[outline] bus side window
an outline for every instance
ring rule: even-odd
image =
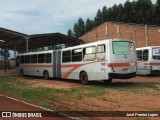
[[[38,63],[45,63],[45,54],[38,54]]]
[[[75,62],[82,61],[82,49],[81,48],[79,49],[72,50],[72,62]]]
[[[83,51],[83,57],[84,61],[94,61],[96,58],[96,47],[95,46],[91,46],[91,47],[84,48]]]
[[[143,53],[143,60],[148,60],[148,50],[144,50]]]
[[[63,51],[62,56],[62,61],[63,63],[67,62],[71,62],[71,51],[69,50],[67,51]]]
[[[142,61],[142,50],[138,50],[137,53],[137,61]]]
[[[24,56],[20,56],[20,63],[23,64],[24,62]]]
[[[31,63],[37,63],[37,55],[31,55]]]
[[[105,45],[98,45],[97,48],[97,60],[105,60],[106,56],[106,53],[105,50],[106,52]]]
[[[51,53],[47,53],[46,56],[46,63],[51,63]]]
[[[30,63],[30,55],[26,55],[25,58],[25,63]]]

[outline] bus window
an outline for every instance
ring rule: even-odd
[[[20,56],[20,63],[23,64],[24,62],[24,56]]]
[[[51,53],[47,53],[46,56],[46,63],[51,63]]]
[[[94,61],[96,58],[96,47],[94,46],[90,47],[88,47],[83,49],[84,61]]]
[[[37,63],[37,55],[31,55],[31,63]]]
[[[160,48],[153,48],[153,59],[159,59],[160,61]]]
[[[68,62],[72,61],[71,60],[71,51],[70,50],[68,51],[63,51],[62,56],[62,61],[63,63]]]
[[[142,50],[138,50],[137,53],[137,61],[142,61]]]
[[[38,54],[38,63],[45,63],[45,54]]]
[[[143,53],[143,60],[148,60],[148,50],[144,50]]]
[[[114,41],[113,44],[113,53],[119,55],[130,55],[135,53],[134,43],[133,42],[119,41]]]
[[[97,48],[97,60],[105,60],[106,54],[105,49],[105,45],[98,45]]]
[[[25,58],[25,63],[30,63],[30,55],[26,55]]]
[[[75,62],[82,61],[82,49],[81,48],[79,49],[72,50],[72,62]]]

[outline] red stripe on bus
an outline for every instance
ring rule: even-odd
[[[67,78],[74,70],[84,65],[95,63],[100,62],[108,62],[105,60],[99,60],[101,61],[96,61],[83,64],[74,64],[62,65],[61,68],[74,67],[72,69],[67,72],[63,75],[63,78]]]
[[[69,64],[67,65],[61,65],[61,68],[65,68],[72,67],[77,67],[85,64]]]
[[[110,63],[109,62],[108,67],[127,67],[136,66],[136,63]]]
[[[150,63],[150,65],[160,65],[160,63]]]
[[[36,68],[36,67],[49,68],[53,68],[53,66],[51,65],[21,65],[19,66],[26,67],[31,67]]]

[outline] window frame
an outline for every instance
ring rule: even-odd
[[[30,64],[31,62],[31,55],[25,55],[24,58],[25,58],[24,61],[25,64]],[[30,59],[27,58],[28,56],[29,58]]]
[[[52,63],[52,54],[50,53],[46,53],[45,58],[45,63]],[[48,58],[47,55],[50,55]]]
[[[37,64],[38,62],[38,54],[32,54],[31,57],[31,63],[33,64]],[[32,56],[36,56],[36,62],[33,62],[32,58],[33,60]]]
[[[96,59],[99,60],[105,60],[106,58],[106,45],[104,44],[101,44],[97,45],[97,46]],[[97,55],[99,54],[103,54],[104,53],[105,57],[104,55],[104,59],[97,59]],[[100,46],[104,46],[104,52],[99,52],[98,51],[98,47]],[[101,49],[102,49],[102,48],[101,47]]]
[[[65,50],[67,51],[62,51],[62,63],[64,63],[71,62],[72,58],[72,53],[71,52],[73,51],[69,50]],[[64,55],[65,52],[68,52],[70,54],[68,55]],[[69,60],[68,61],[64,61],[65,59],[63,58],[69,58]]]
[[[38,59],[37,63],[42,64],[47,63],[45,62],[46,54],[44,53],[39,53],[41,54],[36,54],[38,55]],[[44,55],[44,58],[40,58],[39,60],[39,55]],[[43,62],[38,62],[41,60],[42,61],[43,59]]]
[[[83,61],[95,61],[96,59],[96,51],[97,47],[94,45],[90,46],[88,46],[83,48],[83,58],[82,57]],[[93,60],[85,60],[84,57],[85,59],[85,55],[91,55],[92,54],[95,56]],[[86,49],[89,48],[90,48],[93,47],[95,48],[95,52],[92,53],[88,53],[86,54]],[[85,51],[85,52],[84,53],[84,51]]]
[[[80,62],[84,59],[82,58],[83,54],[83,49],[82,48],[78,48],[76,49],[72,49],[72,53],[71,57],[72,55],[71,60],[73,62]],[[82,52],[78,52],[81,54],[76,54],[73,52],[77,50],[80,50]],[[80,59],[78,60],[74,60],[74,56],[75,58],[80,57]],[[74,54],[73,55],[73,53],[74,53]]]
[[[149,59],[149,50],[148,49],[144,49],[143,52],[143,61],[148,61]],[[144,51],[147,51],[148,53],[147,59],[144,59]]]
[[[137,51],[137,61],[144,61],[143,60],[143,51],[141,50],[137,50],[136,53]],[[139,57],[138,56],[138,52],[140,51],[141,53],[140,60],[138,59]]]

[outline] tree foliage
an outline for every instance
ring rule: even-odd
[[[150,1],[152,0],[135,0],[131,2],[132,1],[127,0],[124,4],[114,5],[113,6],[108,8],[105,5],[102,9],[98,9],[97,13],[94,19],[95,20],[92,20],[88,18],[84,24],[84,22],[82,18],[80,18],[77,20],[79,21],[74,24],[73,31],[70,28],[68,31],[68,36],[75,37],[77,38],[81,36],[94,28],[98,26],[104,22],[109,21],[113,21],[131,23],[143,24],[156,25],[160,25],[160,0],[156,0],[158,1],[154,4]]]
[[[77,23],[74,24],[74,28],[73,28],[76,39],[77,38],[84,34],[85,32],[85,26],[84,22],[82,18],[79,18]]]
[[[3,59],[5,59],[5,55],[7,60],[10,56],[10,53],[8,49],[4,50],[6,49],[1,49],[0,52],[0,57],[1,55]]]

